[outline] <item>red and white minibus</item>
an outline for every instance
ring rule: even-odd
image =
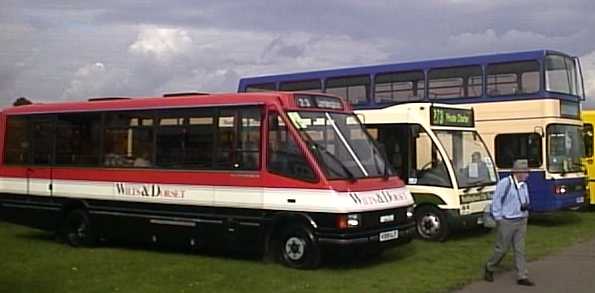
[[[0,114],[0,217],[8,221],[41,229],[58,231],[72,246],[90,245],[100,238],[124,237],[155,242],[181,242],[196,246],[223,246],[235,249],[255,248],[266,254],[271,253],[287,266],[298,268],[316,268],[325,248],[353,248],[378,251],[386,247],[409,241],[414,233],[412,214],[413,199],[345,101],[338,97],[321,94],[272,92],[244,94],[179,94],[153,98],[103,98],[80,102],[35,104],[4,109]]]

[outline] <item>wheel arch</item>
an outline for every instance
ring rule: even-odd
[[[60,229],[60,224],[61,226],[64,220],[65,220],[69,213],[77,209],[83,209],[88,210],[89,207],[87,202],[85,200],[79,199],[66,199],[62,204],[62,206],[59,221],[57,221],[57,225],[56,229]]]
[[[286,213],[281,213],[274,215],[271,221],[271,224],[265,235],[264,248],[265,255],[268,255],[271,251],[271,242],[276,241],[282,231],[284,227],[295,224],[303,225],[313,231],[318,228],[318,225],[310,215],[303,213],[293,213],[290,212]],[[310,236],[314,242],[316,240],[315,235],[312,232]]]

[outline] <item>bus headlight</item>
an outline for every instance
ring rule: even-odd
[[[563,195],[568,191],[568,187],[565,185],[554,185],[554,193],[557,195]]]
[[[337,218],[337,228],[340,229],[346,229],[359,227],[361,224],[361,215],[359,214],[349,214],[345,215],[338,215]]]
[[[406,214],[407,218],[412,218],[414,214],[414,212],[415,206],[410,206],[407,210]]]

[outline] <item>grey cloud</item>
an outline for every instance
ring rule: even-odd
[[[295,58],[303,55],[305,49],[303,46],[293,45],[289,45],[285,43],[283,37],[278,37],[269,43],[269,44],[263,51],[261,58],[265,59],[268,55],[272,54],[276,54],[292,58]]]
[[[6,0],[0,6],[0,107],[22,94],[35,100],[80,99],[79,95],[145,95],[180,89],[206,89],[214,91],[234,91],[239,76],[307,70],[383,62],[392,62],[538,48],[551,48],[582,56],[595,51],[595,39],[590,36],[595,23],[595,2],[588,0],[555,1],[551,0],[503,1],[498,0],[360,1],[355,0],[311,1],[268,0],[224,1],[114,1],[28,1]],[[147,25],[162,28],[183,29],[193,38],[188,52],[176,54],[165,63],[150,57],[131,53],[129,49],[139,36],[139,32]],[[98,62],[105,64],[105,72],[97,73],[96,79],[77,76],[78,70]]]

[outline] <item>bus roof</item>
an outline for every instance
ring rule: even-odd
[[[296,95],[314,95],[331,96],[340,99],[345,111],[351,111],[350,105],[342,98],[326,94],[298,92],[260,92],[258,93],[226,93],[208,94],[200,93],[183,95],[179,94],[173,95],[166,95],[163,97],[119,97],[95,98],[84,101],[49,103],[38,103],[2,109],[2,112],[7,115],[76,112],[85,112],[119,110],[146,110],[162,108],[183,108],[194,107],[246,105],[267,104],[277,104],[281,107],[289,109],[294,109],[299,108],[293,98]]]
[[[372,72],[422,70],[433,68],[460,66],[492,63],[520,61],[541,59],[550,54],[564,55],[569,56],[569,55],[558,51],[546,49],[540,49],[540,50],[500,53],[462,57],[444,58],[428,60],[395,63],[376,65],[347,67],[324,70],[318,70],[306,72],[272,75],[266,75],[242,78],[239,85],[240,90],[243,88],[245,83],[266,83],[275,82],[281,80],[286,81],[323,78],[327,76],[344,76],[366,74]]]

